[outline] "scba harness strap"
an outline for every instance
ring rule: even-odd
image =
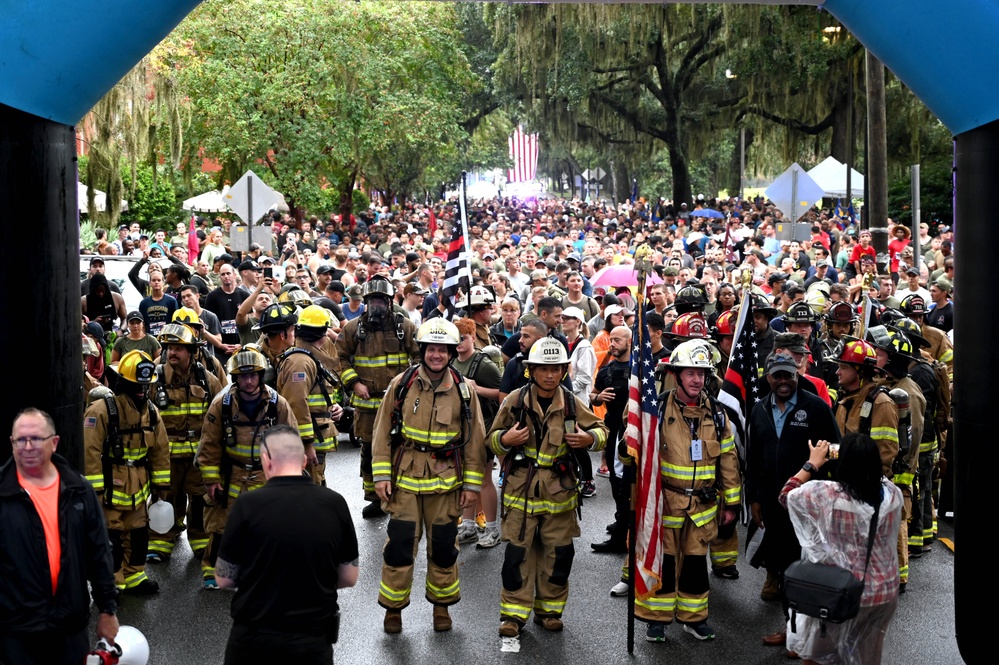
[[[138,460],[130,460],[125,458],[125,449],[123,435],[150,432],[154,432],[158,423],[158,413],[151,403],[147,403],[150,424],[146,426],[141,425],[141,414],[138,426],[121,429],[120,424],[120,416],[114,395],[105,395],[103,399],[108,413],[108,423],[102,456],[102,472],[104,477],[105,497],[105,502],[108,506],[112,506],[113,466],[126,466],[150,468],[150,462],[147,455]]]
[[[310,350],[299,347],[291,347],[283,352],[278,358],[275,367],[275,372],[284,360],[295,354],[305,354],[314,361],[316,369],[316,376],[311,388],[318,387],[329,409],[334,403],[327,386],[342,385],[339,377],[325,367],[319,359]],[[329,425],[319,425],[314,414],[310,413],[316,440],[321,445],[324,441],[321,431]]]

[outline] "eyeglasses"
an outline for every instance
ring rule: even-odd
[[[33,448],[37,448],[44,442],[57,436],[53,434],[43,437],[31,436],[33,437],[21,437],[17,438],[11,437],[11,442],[14,448],[21,449],[25,447],[30,443]]]

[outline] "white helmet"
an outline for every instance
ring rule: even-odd
[[[440,317],[436,317],[423,323],[418,330],[416,340],[420,344],[442,344],[456,346],[461,342],[461,336],[456,326],[452,323]]]
[[[490,306],[495,303],[495,297],[488,287],[480,285],[472,287],[466,300],[468,308]]]
[[[149,647],[148,642],[142,633],[133,626],[121,625],[114,640],[116,649],[122,653],[117,660],[118,665],[146,665],[149,658]]]
[[[534,343],[529,352],[529,356],[524,362],[525,365],[565,365],[569,363],[569,359],[564,346],[559,340],[553,337],[546,337]]]
[[[671,353],[668,364],[671,369],[679,370],[687,368],[700,368],[709,371],[714,370],[713,358],[714,354],[711,346],[703,340],[697,339],[692,339],[679,344]]]

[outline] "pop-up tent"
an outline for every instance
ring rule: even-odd
[[[830,155],[819,164],[808,171],[808,175],[822,188],[824,197],[839,198],[847,198],[846,166]],[[850,198],[864,198],[864,176],[851,167]]]
[[[81,214],[88,214],[88,201],[87,186],[78,181],[78,209]],[[106,208],[106,192],[93,188],[95,208],[97,212],[104,212]],[[128,203],[124,198],[121,202],[121,211],[128,211]]]
[[[185,200],[182,205],[182,209],[190,211],[199,212],[215,213],[228,212],[229,209],[225,202],[225,197],[229,188],[227,184],[221,191],[210,191]]]

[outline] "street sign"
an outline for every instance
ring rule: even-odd
[[[598,167],[592,171],[591,174],[593,178],[598,181],[602,180],[606,174],[601,168]]]
[[[228,207],[247,224],[251,226],[272,208],[280,202],[281,198],[279,193],[267,185],[252,171],[247,171],[236,183],[231,186],[225,197],[225,202]]]
[[[799,164],[794,163],[763,192],[783,213],[790,222],[796,222],[811,208],[814,203],[822,198],[824,191],[807,173]]]

